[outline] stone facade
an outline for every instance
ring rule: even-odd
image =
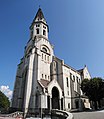
[[[12,101],[12,108],[17,110],[21,110],[25,112],[26,113],[34,113],[38,111],[36,110],[43,109],[50,109],[48,110],[54,109],[69,110],[69,111],[73,109],[83,110],[84,104],[85,106],[87,105],[87,109],[90,105],[88,99],[84,98],[84,100],[86,100],[87,104],[86,104],[81,97],[83,94],[80,88],[81,81],[86,78],[90,79],[91,77],[86,66],[82,69],[80,70],[76,70],[68,65],[65,64],[64,61],[56,57],[54,54],[53,46],[51,44],[48,39],[48,34],[49,30],[48,26],[41,9],[39,7],[39,9],[30,27],[30,39],[27,44],[25,48],[25,52],[23,58],[22,58],[20,63],[18,66],[15,83]]]

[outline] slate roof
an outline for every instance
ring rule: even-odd
[[[79,69],[81,70],[76,70],[81,73],[82,71],[83,73],[83,69]]]
[[[50,81],[42,79],[38,82],[42,85],[42,86],[46,88],[50,82]]]
[[[34,20],[37,18],[41,19],[44,18],[45,19],[42,11],[41,8],[39,8]]]

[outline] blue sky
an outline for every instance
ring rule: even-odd
[[[40,5],[49,26],[49,39],[52,44],[54,44],[55,54],[57,56],[62,59],[64,59],[65,63],[68,64],[76,69],[78,69],[83,68],[85,64],[87,65],[92,77],[96,77],[95,76],[104,78],[104,23],[104,0],[0,0],[0,55],[1,53],[0,60],[0,86],[9,86],[10,90],[13,90],[17,66],[19,63],[24,53],[24,48],[26,44],[26,43],[29,39],[29,27],[32,21],[35,16],[38,9]]]

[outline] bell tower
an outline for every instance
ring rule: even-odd
[[[47,40],[48,40],[48,36],[49,28],[45,19],[42,11],[41,8],[39,8],[37,13],[30,27],[30,35],[31,39],[34,39],[35,36],[39,36],[45,38]]]

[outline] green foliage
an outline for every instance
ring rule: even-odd
[[[88,98],[91,99],[89,100],[94,102],[94,106],[96,110],[97,108],[97,101],[99,105],[98,105],[100,109],[101,106],[100,101],[103,97],[104,99],[104,80],[100,78],[93,78],[89,80],[88,79],[84,79],[81,84],[81,88],[83,92],[87,97],[88,95]]]
[[[7,98],[5,94],[3,94],[0,90],[0,111],[7,111],[10,105],[9,99]]]
[[[90,100],[94,101],[98,101],[102,99],[103,97],[104,99],[104,83],[103,79],[99,78],[93,78],[89,80],[87,79],[83,80],[81,84],[81,88],[84,94],[89,97]]]

